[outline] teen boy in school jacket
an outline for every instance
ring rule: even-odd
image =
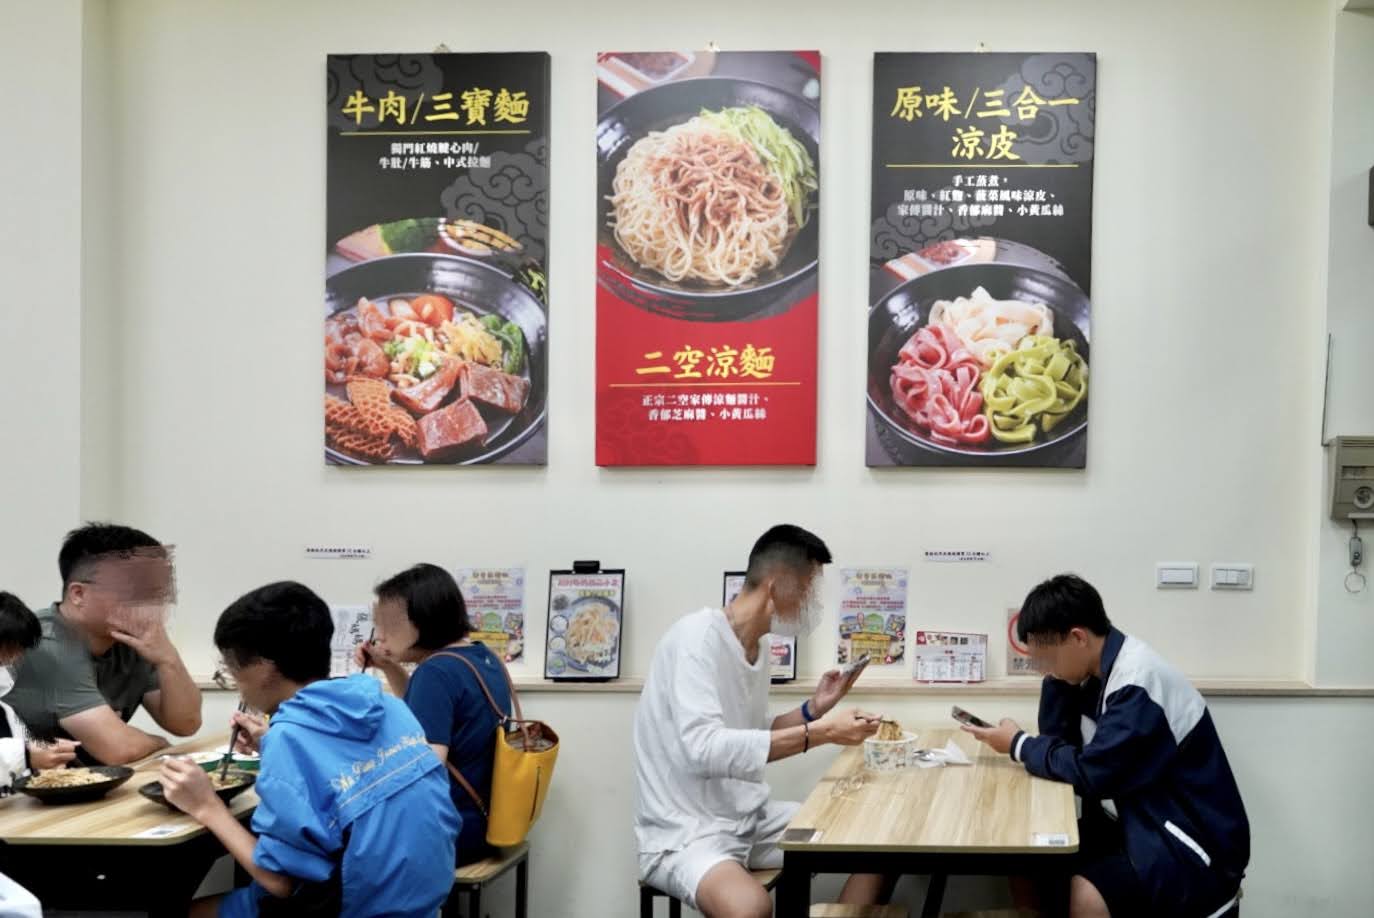
[[[1146,644],[1111,627],[1095,589],[1077,577],[1061,576],[1042,584],[1028,597],[1017,626],[1045,676],[1039,711],[1040,736],[1030,736],[1008,720],[996,729],[969,731],[1013,758],[1036,776],[1072,784],[1083,800],[1085,822],[1104,813],[1112,847],[1084,846],[1078,878],[1094,885],[1113,918],[1128,915],[1223,916],[1233,908],[1250,854],[1249,825],[1241,796],[1206,704],[1195,688]],[[1070,908],[1073,914],[1095,914],[1094,910]],[[1081,889],[1070,895],[1084,900]]]

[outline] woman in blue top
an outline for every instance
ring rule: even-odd
[[[470,626],[463,597],[453,577],[437,565],[420,563],[388,579],[375,588],[374,639],[359,650],[359,663],[372,663],[384,674],[396,695],[403,698],[421,724],[427,740],[439,757],[457,769],[482,799],[482,808],[458,781],[450,779],[451,798],[463,821],[457,845],[457,862],[460,866],[489,856],[494,851],[485,841],[487,820],[483,810],[489,804],[498,720],[472,669],[451,655],[459,655],[474,665],[502,712],[511,711],[510,693],[502,662],[482,643],[469,640]],[[409,677],[400,664],[419,663]]]

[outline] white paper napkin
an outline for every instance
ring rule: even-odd
[[[941,767],[947,765],[971,765],[971,761],[960,747],[951,738],[943,748],[932,750],[926,755],[915,760],[918,767],[923,768]]]

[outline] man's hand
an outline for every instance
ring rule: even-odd
[[[260,754],[261,740],[269,727],[262,716],[240,711],[235,711],[231,718],[231,726],[239,728],[239,733],[235,743],[234,752],[245,754]]]
[[[209,776],[200,766],[186,759],[173,757],[162,760],[160,778],[164,794],[169,801],[197,821],[203,823],[213,814],[216,808],[224,808],[224,803],[217,797]]]
[[[1001,754],[1007,754],[1016,735],[1021,729],[1017,723],[1009,719],[1003,718],[998,726],[983,728],[967,725],[962,726],[963,730]]]
[[[179,656],[166,631],[161,610],[134,609],[120,609],[110,615],[109,624],[113,638],[135,650],[145,660],[156,667],[179,661]]]
[[[818,718],[826,715],[847,695],[861,672],[862,668],[844,676],[840,669],[832,669],[821,676],[810,706],[812,715]]]
[[[50,742],[28,741],[27,746],[30,768],[37,770],[64,767],[76,757],[76,750],[81,744],[75,740],[57,739]]]
[[[833,711],[817,722],[812,729],[814,733],[818,733],[820,741],[845,746],[859,745],[864,739],[873,735],[878,730],[880,719],[878,715],[867,713],[856,708],[842,711]]]

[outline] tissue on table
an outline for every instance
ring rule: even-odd
[[[925,755],[915,760],[919,768],[928,768],[941,767],[947,765],[971,765],[971,761],[963,750],[951,738],[943,748],[931,750]]]

